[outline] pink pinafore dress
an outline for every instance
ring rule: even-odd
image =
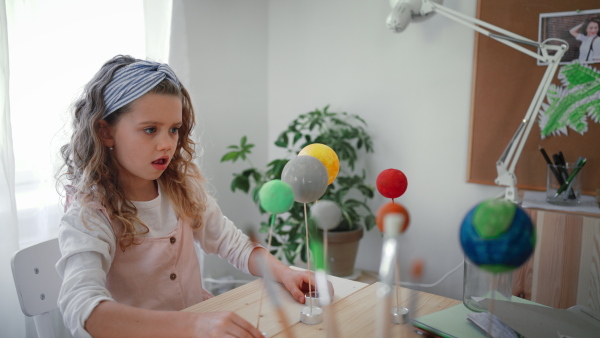
[[[210,293],[202,288],[199,263],[194,246],[193,231],[189,223],[184,221],[180,217],[176,228],[165,237],[144,237],[136,238],[136,244],[131,245],[123,251],[117,244],[115,256],[107,276],[106,287],[117,302],[140,308],[156,310],[171,310],[178,311],[212,297]],[[117,222],[110,222],[117,239],[120,239],[120,231],[115,224]],[[107,217],[106,211],[102,210]]]

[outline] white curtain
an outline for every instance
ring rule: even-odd
[[[15,178],[14,161],[12,144],[8,82],[9,78],[8,43],[6,7],[4,0],[0,0],[0,221],[2,233],[0,237],[0,305],[0,328],[1,336],[12,337],[24,337],[24,322],[19,315],[20,311],[10,265],[10,260],[13,254],[18,248],[18,237],[15,194]],[[18,321],[22,325],[13,325]]]
[[[55,174],[60,164],[59,147],[66,142],[70,131],[69,108],[85,84],[105,61],[118,54],[127,54],[139,58],[168,62],[172,2],[151,0],[105,0],[101,1],[63,0],[0,0],[0,222],[3,232],[0,240],[0,337],[36,337],[31,320],[24,317],[19,307],[9,262],[14,251],[57,236],[62,207],[55,185]],[[55,314],[58,337],[68,336],[61,326],[59,314]]]

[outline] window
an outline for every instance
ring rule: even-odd
[[[127,54],[140,58],[146,58],[146,30],[144,0],[115,0],[93,1],[65,0],[48,1],[42,0],[19,1],[7,0],[7,10],[9,45],[11,119],[15,162],[16,196],[19,221],[20,243],[23,247],[56,235],[62,210],[58,193],[55,188],[55,174],[60,165],[59,149],[67,140],[70,129],[70,106],[81,90],[105,61],[118,54]],[[160,13],[170,17],[170,11]]]

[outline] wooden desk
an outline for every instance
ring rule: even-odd
[[[329,277],[335,289],[334,301],[332,308],[335,312],[340,337],[369,337],[375,335],[375,317],[378,300],[376,294],[379,283],[367,284],[334,277]],[[182,311],[199,312],[233,311],[251,323],[256,323],[258,314],[259,300],[262,284],[262,280],[257,280],[218,296],[185,309]],[[285,307],[291,333],[296,337],[327,337],[325,322],[317,325],[307,325],[299,322],[300,312],[305,305],[296,302],[282,286],[278,285],[278,292]],[[410,297],[417,295],[416,309],[416,317],[442,310],[460,303],[460,301],[427,293],[401,288],[401,306],[410,307]],[[284,337],[283,330],[265,291],[259,330],[267,333],[269,337]],[[393,325],[392,336],[414,337],[422,337],[415,333],[409,324]]]
[[[254,281],[220,295],[187,308],[181,311],[200,312],[209,312],[230,311],[234,312],[242,317],[252,324],[256,325],[262,285],[262,278]],[[283,330],[283,328],[277,317],[266,290],[265,290],[259,329],[272,337]],[[281,301],[284,305],[286,316],[290,325],[294,325],[299,323],[300,312],[306,306],[293,299],[287,290],[281,285],[277,283],[277,292]],[[335,303],[368,286],[368,284],[331,276],[327,277],[333,285],[335,291],[333,302]]]

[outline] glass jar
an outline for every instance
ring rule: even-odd
[[[488,310],[477,302],[476,298],[490,298],[494,297],[494,299],[507,301],[511,300],[512,290],[512,271],[495,274],[481,269],[465,258],[464,263],[463,299],[464,305],[472,311],[479,312],[485,312]],[[497,287],[493,290],[493,279],[497,277]]]

